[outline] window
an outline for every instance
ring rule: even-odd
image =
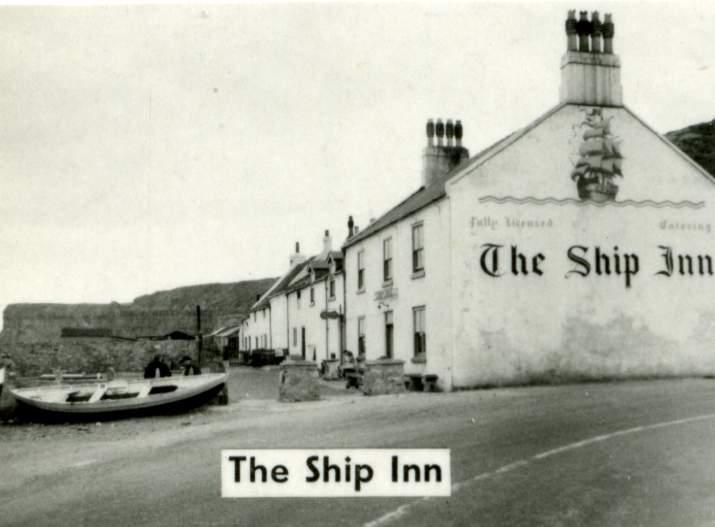
[[[259,340],[257,335],[255,338],[254,336],[255,340],[255,349],[259,349]]]
[[[363,290],[365,288],[364,271],[365,271],[364,264],[364,250],[360,250],[357,255],[357,287],[359,291]]]
[[[297,308],[300,309],[301,305],[301,291],[299,290],[298,289],[296,293],[297,295]]]
[[[334,299],[335,297],[335,279],[331,279],[329,282],[329,295],[330,299]]]
[[[413,272],[424,271],[424,251],[423,228],[423,223],[413,225],[412,230],[412,268]]]
[[[294,327],[293,330],[293,346],[297,346],[297,328]]]
[[[393,356],[394,332],[393,317],[393,312],[388,310],[385,314],[385,356],[388,358],[392,358]]]
[[[383,241],[383,281],[388,282],[392,280],[392,238],[388,238]]]
[[[314,289],[312,286],[310,289],[310,303],[312,306],[315,302],[314,295]]]
[[[365,323],[366,321],[364,316],[358,318],[358,357],[365,357]]]
[[[256,312],[253,312],[253,321],[256,322]]]
[[[426,353],[426,338],[425,315],[425,307],[423,306],[413,308],[414,347],[414,356],[424,356]]]

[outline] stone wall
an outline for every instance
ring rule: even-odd
[[[405,391],[404,368],[404,361],[391,359],[381,359],[373,361],[366,361],[366,370],[363,377],[363,383],[362,390],[365,395],[379,395],[401,393]]]
[[[173,362],[177,364],[182,356],[187,354],[196,357],[196,345],[194,341],[131,341],[101,338],[78,338],[76,339],[64,339],[60,342],[50,343],[22,343],[9,347],[0,346],[0,351],[9,353],[15,365],[15,369],[20,376],[35,376],[45,373],[52,373],[57,367],[67,372],[83,372],[88,373],[105,372],[111,367],[117,372],[141,372],[155,354],[165,354],[169,363]],[[204,362],[217,357],[211,351],[205,350],[203,354]]]

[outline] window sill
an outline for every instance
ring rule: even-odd
[[[411,360],[412,363],[417,364],[426,364],[427,361],[426,354],[419,354],[421,355],[414,356]]]
[[[366,290],[365,288],[361,288],[363,289],[358,289],[356,292],[356,294],[363,294],[367,291]]]
[[[419,279],[425,277],[425,273],[424,269],[420,270],[419,270],[412,273],[411,278],[412,280]]]
[[[391,279],[389,280],[387,280],[383,281],[382,286],[382,288],[392,287],[393,285],[393,280]]]

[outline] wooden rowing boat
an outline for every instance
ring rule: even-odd
[[[20,415],[30,414],[32,418],[56,421],[83,420],[101,420],[138,415],[174,413],[181,412],[205,403],[216,397],[225,387],[229,373],[207,373],[198,375],[165,377],[152,379],[120,380],[90,384],[68,384],[9,389],[17,402]]]

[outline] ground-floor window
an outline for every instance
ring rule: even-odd
[[[413,308],[414,356],[424,356],[426,353],[426,337],[425,314],[426,311],[425,306],[420,306]]]
[[[297,346],[297,329],[295,326],[293,329],[293,345],[294,347]]]

